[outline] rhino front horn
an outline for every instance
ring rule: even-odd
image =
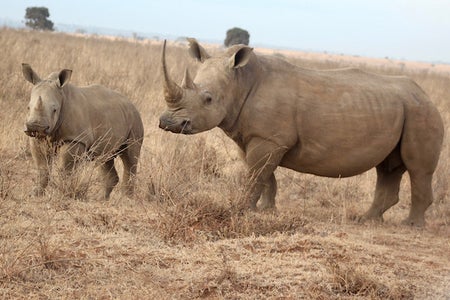
[[[170,79],[167,70],[165,57],[166,41],[167,40],[164,40],[162,54],[162,65],[164,77],[164,96],[167,103],[175,103],[182,99],[183,92],[182,88],[178,86],[175,82]]]

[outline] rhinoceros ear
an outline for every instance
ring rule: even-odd
[[[243,46],[237,50],[230,58],[229,60],[229,64],[230,68],[240,68],[246,65],[250,59],[251,55],[253,51],[253,48],[245,46]]]
[[[72,72],[72,70],[67,69],[62,69],[58,75],[59,83],[59,87],[61,87],[61,88],[70,81],[71,76]]]
[[[22,72],[26,80],[30,82],[34,85],[35,85],[41,81],[40,77],[36,74],[30,65],[25,63],[22,63]]]
[[[196,39],[192,38],[187,38],[187,39],[189,43],[189,52],[192,57],[203,63],[206,59],[210,58],[210,56],[202,46],[198,43]]]

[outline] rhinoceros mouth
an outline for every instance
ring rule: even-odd
[[[33,131],[25,130],[24,133],[30,137],[37,138],[43,138],[47,136],[48,134],[44,132],[37,131]]]
[[[182,134],[188,135],[193,133],[191,129],[181,127],[177,126],[179,127],[166,127],[162,128],[163,130],[168,131],[173,133]]]
[[[29,136],[35,138],[43,138],[49,135],[50,131],[50,127],[46,125],[34,124],[29,123],[31,124],[26,124],[24,129],[24,133]]]
[[[174,123],[170,122],[166,121],[161,121],[159,125],[160,128],[166,131],[171,131],[169,132],[180,134],[184,134],[189,135],[187,134],[192,134],[193,132],[190,120],[183,120],[183,121],[179,123]]]

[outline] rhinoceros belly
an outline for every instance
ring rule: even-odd
[[[400,140],[404,121],[403,106],[401,102],[389,101],[379,101],[366,103],[356,102],[345,105],[337,105],[333,107],[312,107],[308,114],[300,115],[298,143],[288,151],[281,162],[281,166],[307,173],[330,177],[346,177],[356,175],[368,170],[382,162],[393,150]]]

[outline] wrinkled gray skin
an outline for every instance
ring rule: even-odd
[[[441,116],[420,87],[409,78],[397,76],[381,76],[353,68],[321,71],[301,68],[274,57],[255,55],[251,48],[241,45],[232,46],[219,56],[212,57],[193,39],[189,39],[191,55],[201,63],[195,81],[191,79],[187,70],[181,87],[168,78],[163,50],[162,63],[165,76],[164,93],[168,108],[160,118],[160,128],[176,133],[192,134],[218,127],[237,143],[242,150],[249,169],[249,176],[256,179],[250,195],[249,206],[254,210],[260,198],[259,208],[274,208],[277,188],[274,171],[279,166],[306,173],[329,177],[346,177],[356,175],[375,167],[377,171],[377,180],[373,204],[360,220],[382,220],[383,213],[399,201],[399,187],[403,173],[408,170],[411,182],[411,209],[405,224],[420,226],[424,224],[424,213],[433,200],[431,183],[440,153],[444,131]]]
[[[66,69],[51,74],[42,81],[28,64],[22,64],[22,69],[25,79],[33,84],[24,132],[31,137],[31,152],[38,171],[38,179],[32,194],[37,195],[42,195],[49,181],[49,167],[52,145],[63,144],[59,150],[64,170],[69,174],[83,156],[97,160],[100,164],[105,180],[104,198],[108,199],[112,190],[119,180],[114,164],[114,158],[119,155],[124,164],[123,178],[123,184],[127,194],[133,194],[135,176],[143,138],[143,126],[140,115],[134,105],[126,98],[118,93],[100,85],[94,85],[83,87],[77,87],[69,83],[72,71]]]

